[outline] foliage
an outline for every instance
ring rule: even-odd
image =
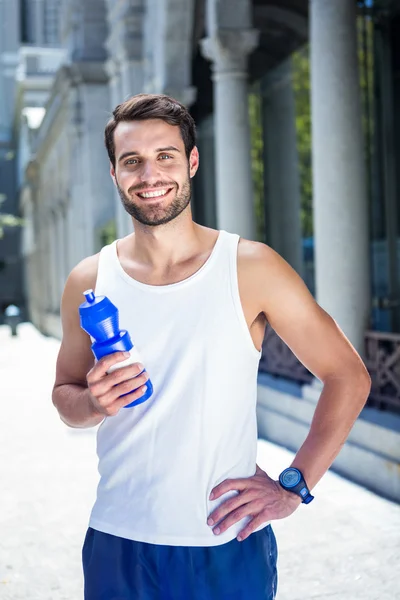
[[[19,218],[14,215],[9,214],[0,212],[0,239],[4,237],[5,228],[10,227],[23,226],[23,220]],[[0,206],[5,200],[5,198],[0,198]]]
[[[292,70],[293,88],[295,104],[295,112],[299,175],[300,181],[301,205],[301,217],[302,233],[303,237],[310,237],[313,233],[312,200],[313,193],[312,186],[312,156],[311,123],[310,84],[310,73],[309,46],[308,44],[300,50],[294,53],[292,57]]]
[[[312,222],[312,190],[311,135],[310,83],[308,46],[293,55],[293,85],[295,100],[297,141],[299,159],[298,163],[301,189],[301,213],[302,233],[304,237],[311,236],[313,231]],[[251,152],[257,232],[257,240],[266,241],[265,222],[264,160],[262,121],[262,101],[259,89],[255,84],[249,96],[249,108],[251,139]]]
[[[100,229],[99,234],[100,248],[110,244],[117,238],[117,234],[116,223],[114,218],[107,223]]]
[[[301,218],[302,234],[305,238],[313,236],[313,210],[312,159],[312,136],[310,82],[310,60],[309,56],[310,48],[308,44],[292,54],[292,74],[295,109],[296,130],[301,200]],[[367,172],[369,174],[372,157],[373,120],[373,36],[373,23],[370,17],[360,15],[357,20],[358,42],[358,51],[362,105],[362,118],[366,152]],[[261,95],[255,86],[250,95],[250,120],[252,147],[251,152],[253,177],[255,192],[255,205],[258,239],[264,239],[265,232],[263,158],[263,142],[261,108]]]
[[[262,121],[261,112],[261,97],[256,88],[249,96],[249,111],[251,139],[251,155],[254,193],[256,224],[256,233],[258,241],[265,241],[265,216],[264,193],[264,172],[263,149]]]

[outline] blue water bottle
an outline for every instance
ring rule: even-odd
[[[91,347],[97,361],[104,356],[116,352],[130,352],[130,357],[124,361],[119,362],[111,367],[106,373],[110,373],[119,368],[135,363],[142,362],[139,352],[132,342],[129,333],[125,330],[119,330],[119,317],[118,310],[114,304],[105,296],[95,296],[93,290],[89,289],[83,293],[87,301],[80,305],[79,310],[81,327],[95,340]],[[151,381],[147,380],[146,384],[147,388],[143,396],[124,407],[127,408],[140,404],[150,398],[153,392],[153,387]]]

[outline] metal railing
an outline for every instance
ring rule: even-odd
[[[370,397],[368,403],[377,408],[383,410],[393,410],[396,412],[400,412],[400,335],[398,334],[373,331],[367,331],[365,335],[366,345],[366,352],[365,363],[371,376],[372,382],[372,387]]]
[[[313,379],[313,375],[309,372],[272,328],[268,324],[263,344],[261,361],[259,371],[284,377],[298,382],[309,383]]]
[[[400,412],[400,334],[371,331],[366,331],[365,336],[365,362],[372,380],[372,388],[367,404],[381,410],[387,410],[396,413]],[[265,372],[276,376],[280,376],[301,383],[310,383],[313,377],[311,373],[307,370],[283,341],[269,325],[263,343],[263,351],[260,363],[260,372]]]

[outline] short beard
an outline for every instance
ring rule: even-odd
[[[144,205],[140,207],[133,202],[128,194],[122,190],[116,181],[118,192],[125,210],[131,216],[138,222],[143,225],[153,227],[166,224],[178,217],[187,207],[191,200],[191,181],[189,175],[188,178],[182,186],[181,192],[177,194],[172,203],[166,208],[155,206],[148,206]],[[160,182],[153,186],[142,186],[142,190],[146,187],[164,188],[171,187]],[[140,191],[137,187],[134,191]]]

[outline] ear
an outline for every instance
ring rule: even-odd
[[[190,178],[194,177],[198,169],[199,165],[199,155],[198,148],[195,146],[192,150],[189,159],[189,167]]]
[[[116,181],[115,168],[111,162],[110,163],[110,175],[114,183],[114,185],[117,185]]]

